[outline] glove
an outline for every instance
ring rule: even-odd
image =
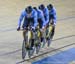
[[[32,31],[35,32],[35,27],[32,27]]]
[[[41,28],[44,29],[46,27],[44,26]]]
[[[35,30],[35,27],[32,27],[33,30]]]
[[[17,30],[18,32],[20,29],[20,27],[18,27]]]

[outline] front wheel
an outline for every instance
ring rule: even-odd
[[[37,55],[39,53],[41,45],[41,41],[39,37],[36,41],[35,45],[36,53]]]
[[[48,48],[49,47],[51,43],[52,40],[50,38],[47,43]]]
[[[40,50],[40,45],[36,47],[36,54],[38,54]]]
[[[25,44],[25,40],[23,40],[22,49],[22,59],[24,59],[26,55],[26,51]]]
[[[31,57],[32,55],[33,57],[34,51],[34,44],[32,43],[34,43],[31,38],[29,41],[30,44],[29,45],[28,56],[30,59]]]

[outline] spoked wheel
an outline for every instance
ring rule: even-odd
[[[39,39],[38,38],[38,42],[37,40],[35,46],[36,50],[36,54],[38,54],[40,50],[41,44],[40,42],[42,41]]]
[[[28,52],[28,57],[31,58],[31,57],[34,53],[34,48],[32,47],[33,43],[32,45],[32,39],[30,39],[29,44],[30,42],[29,46],[30,44]]]
[[[30,59],[32,55],[32,51],[34,50],[28,50],[28,56]]]
[[[40,45],[36,47],[36,54],[38,54],[40,50]]]
[[[23,40],[22,49],[22,59],[25,59],[26,53],[25,42],[25,40]]]
[[[51,43],[51,39],[48,39],[47,44],[48,48],[49,47]]]
[[[46,40],[45,35],[46,37],[46,32],[43,32],[43,39],[41,43],[42,45],[41,44],[42,48],[44,47],[46,43]]]
[[[43,38],[42,47],[42,48],[45,47],[46,42],[45,38]]]

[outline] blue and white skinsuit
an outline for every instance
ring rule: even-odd
[[[31,21],[33,27],[35,28],[37,25],[37,12],[33,9],[31,13],[32,14],[27,14],[25,10],[23,10],[20,16],[18,23],[18,27],[22,27],[21,26],[22,20],[23,22],[23,27],[22,25],[23,29],[24,27],[28,27],[28,25]],[[23,20],[24,18],[24,22]]]

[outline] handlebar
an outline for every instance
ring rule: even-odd
[[[25,27],[27,28],[23,28],[18,31],[26,31],[27,30],[34,31],[34,29],[30,27]]]

